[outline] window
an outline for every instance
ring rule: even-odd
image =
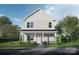
[[[33,22],[27,22],[27,28],[33,28]]]
[[[55,35],[53,33],[49,33],[47,34],[46,32],[44,36],[47,37],[53,37]]]
[[[33,22],[31,22],[31,29],[33,26]]]
[[[49,22],[49,28],[52,28],[52,24],[53,23]]]
[[[27,35],[27,40],[30,41],[30,35]]]
[[[27,40],[29,41],[33,40],[34,35],[27,35]]]
[[[30,27],[30,23],[28,21],[27,26],[28,29]]]

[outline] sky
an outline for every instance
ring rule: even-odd
[[[0,16],[5,16],[9,17],[13,24],[17,25],[23,29],[24,28],[23,21],[25,17],[35,10],[39,8],[43,10],[54,19],[57,21],[61,20],[62,18],[68,15],[77,16],[79,19],[79,5],[75,4],[76,5],[72,4],[0,4]]]

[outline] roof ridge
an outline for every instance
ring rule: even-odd
[[[34,14],[40,10],[43,10],[39,8],[38,9],[32,12],[28,15],[26,16],[24,20],[25,20]]]

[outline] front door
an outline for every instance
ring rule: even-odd
[[[42,42],[42,35],[41,34],[37,34],[37,44],[41,44]]]
[[[37,37],[37,44],[41,44],[41,37]]]

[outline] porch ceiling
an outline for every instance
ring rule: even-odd
[[[28,33],[56,33],[58,31],[50,29],[49,30],[47,29],[38,29],[40,30],[32,29],[26,29],[28,30],[25,29],[23,30],[21,30],[21,32]]]
[[[20,30],[23,31],[57,31],[54,29],[22,29],[24,30]]]

